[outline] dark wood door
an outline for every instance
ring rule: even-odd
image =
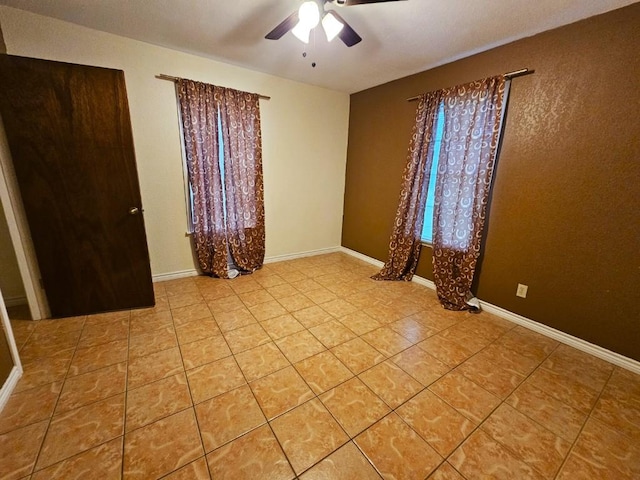
[[[154,298],[123,71],[5,55],[0,55],[0,109],[50,309],[54,317],[70,316],[154,305]]]

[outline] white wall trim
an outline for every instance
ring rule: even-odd
[[[265,257],[264,264],[274,263],[284,261],[320,255],[338,252],[342,251],[342,247],[330,247],[332,248],[321,249],[277,256]],[[198,271],[194,269],[186,270],[154,275],[152,276],[153,282],[158,282],[190,277],[199,275]]]
[[[0,413],[1,413],[9,398],[16,386],[18,381],[22,375],[22,369],[18,366],[14,366],[11,371],[7,379],[4,384],[0,389]]]
[[[481,308],[487,312],[536,332],[618,366],[638,374],[640,374],[640,362],[604,348],[589,342],[507,310],[484,301],[480,300]],[[352,250],[345,247],[341,247],[341,251],[378,267],[382,267],[384,263],[360,253]],[[430,280],[414,275],[412,282],[414,282],[435,290],[435,284]]]
[[[8,297],[4,298],[5,303],[6,307],[11,307],[24,305],[28,305],[28,301],[26,296],[18,296],[14,297]]]
[[[314,256],[332,253],[340,252],[342,248],[341,246],[334,247],[328,248],[309,251],[301,252],[293,254],[288,254],[269,257],[265,257],[264,264],[274,263],[284,261]]]
[[[186,270],[167,273],[154,275],[152,277],[152,282],[159,282],[172,280],[190,277],[196,276],[198,275],[198,271],[194,269],[189,269],[191,270]]]

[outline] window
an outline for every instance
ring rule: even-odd
[[[436,132],[434,140],[433,157],[430,173],[430,178],[424,214],[424,219],[421,237],[423,243],[431,244],[433,240],[433,228],[434,206],[436,182],[442,139],[444,128],[444,104],[441,103],[438,110],[436,125]]]

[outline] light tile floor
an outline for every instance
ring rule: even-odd
[[[501,479],[640,479],[640,378],[632,373],[489,314],[454,313],[441,309],[433,291],[412,283],[371,281],[375,268],[341,253],[270,264],[254,274],[228,281],[201,277],[156,283],[156,308],[47,321],[12,321],[25,372],[0,417],[0,477],[4,479],[276,479]]]

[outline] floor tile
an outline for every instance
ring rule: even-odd
[[[322,393],[347,380],[353,376],[352,372],[347,368],[329,351],[325,351],[296,363],[294,367],[316,394]]]
[[[14,393],[10,396],[1,413],[0,418],[0,434],[50,418],[53,414],[55,406],[62,388],[62,382],[57,382],[51,384],[45,385],[20,392]]]
[[[48,421],[42,421],[0,435],[0,478],[8,480],[18,479],[28,475],[32,472],[39,451],[49,423]]]
[[[206,338],[190,343],[181,345],[180,348],[184,365],[186,369],[191,369],[230,356],[231,352],[225,339],[221,334],[215,336]]]
[[[251,382],[290,365],[291,364],[272,341],[258,347],[243,352],[236,355],[236,360],[247,381]]]
[[[328,479],[411,478],[446,480],[481,478],[640,479],[640,376],[491,314],[443,310],[434,291],[412,282],[377,282],[368,278],[379,269],[341,252],[267,264],[252,274],[230,280],[200,276],[155,283],[155,307],[52,320],[27,321],[29,313],[8,309],[25,371],[0,415],[0,477],[21,480],[68,478],[161,478],[172,480],[224,478]]]
[[[319,287],[321,288],[311,290],[306,292],[305,291],[305,295],[317,304],[321,305],[338,299],[337,295],[324,287]]]
[[[182,467],[200,457],[204,454],[193,409],[188,409],[126,434],[124,450],[124,479],[139,479],[158,478]]]
[[[195,408],[200,430],[204,444],[205,452],[210,452],[230,441],[231,441],[267,422],[249,387],[245,385],[235,389],[199,404]]]
[[[496,344],[539,362],[541,362],[548,357],[559,344],[558,342],[542,335],[522,327],[517,327],[496,340]]]
[[[194,461],[177,470],[163,478],[163,480],[210,480],[210,476],[207,464],[205,458],[202,457]]]
[[[381,474],[384,478],[405,479],[409,480],[426,478],[441,463],[442,458],[414,431],[395,414],[391,413],[358,436],[354,441]]]
[[[245,312],[248,313],[246,306],[239,296],[232,294],[227,296],[219,297],[214,300],[209,297],[207,304],[208,308],[213,314],[217,321],[222,318],[233,318],[233,315],[229,316],[223,314],[241,310],[244,317]],[[251,320],[254,320],[251,315]]]
[[[430,386],[429,389],[443,400],[453,407],[460,413],[476,423],[480,423],[499,405],[500,401],[498,398],[457,372],[452,372]]]
[[[293,312],[293,316],[306,328],[311,328],[317,325],[324,323],[333,319],[333,317],[319,306],[314,306]]]
[[[251,480],[259,478],[273,480],[290,480],[295,477],[294,473],[277,441],[268,425],[264,425],[233,441],[215,450],[207,455],[207,461],[213,478],[223,480]]]
[[[441,455],[445,458],[472,433],[477,424],[465,417],[430,391],[424,390],[396,410],[397,414]]]
[[[587,414],[590,412],[598,398],[600,392],[592,389],[577,381],[571,376],[564,374],[560,374],[540,367],[527,378],[526,383],[542,390],[559,400],[568,405]]]
[[[297,475],[301,473],[348,441],[348,437],[326,409],[318,399],[313,399],[272,421],[271,425],[278,440]]]
[[[181,325],[193,321],[203,319],[214,318],[206,303],[199,303],[201,304],[196,304],[178,308],[171,311],[172,318],[175,325]]]
[[[592,390],[599,392],[602,390],[609,379],[614,369],[613,365],[605,361],[566,345],[561,345],[543,362],[542,367],[548,370],[567,376]]]
[[[190,370],[186,372],[193,401],[197,404],[212,397],[219,395],[247,383],[241,371],[233,357],[228,357]]]
[[[400,368],[390,361],[385,361],[360,374],[359,377],[371,390],[393,409],[396,408],[423,389],[423,386]]]
[[[259,323],[246,326],[224,333],[224,336],[232,352],[236,354],[253,348],[271,341],[271,339]]]
[[[540,365],[540,361],[523,356],[518,353],[500,346],[495,343],[489,346],[474,356],[474,358],[481,359],[494,364],[499,365],[505,370],[527,376],[535,370]]]
[[[410,341],[387,327],[382,327],[361,336],[361,338],[371,345],[388,358],[393,356],[413,345]]]
[[[77,375],[99,369],[107,366],[126,361],[128,357],[128,342],[126,339],[86,348],[79,348],[75,351],[69,372],[69,376]]]
[[[30,478],[33,480],[83,480],[89,478],[99,478],[102,480],[118,480],[121,478],[122,462],[123,436],[117,438],[62,461],[45,469],[39,471]]]
[[[382,478],[375,470],[366,458],[352,442],[349,442],[330,455],[300,476],[300,480],[378,480]]]
[[[447,462],[444,462],[427,480],[465,480],[464,477]]]
[[[68,378],[65,382],[55,410],[56,415],[109,397],[124,392],[126,385],[126,363],[123,362],[84,374]]]
[[[92,325],[88,324],[84,327],[78,344],[78,348],[85,348],[112,342],[118,340],[126,339],[129,334],[129,318],[121,319],[107,321]]]
[[[326,349],[310,332],[305,330],[282,338],[275,341],[276,344],[291,363],[295,363],[326,350]]]
[[[177,342],[175,330],[173,326],[169,326],[155,330],[150,333],[133,336],[130,337],[129,346],[129,357],[131,359],[147,355],[171,348],[177,346]]]
[[[599,399],[593,411],[592,416],[630,438],[636,439],[640,438],[640,396],[618,395],[616,391],[606,390]]]
[[[246,307],[250,308],[259,304],[268,302],[276,300],[275,298],[265,290],[260,289],[255,291],[243,293],[238,296],[242,301]]]
[[[118,437],[123,434],[124,426],[124,393],[56,416],[52,420],[46,435],[36,467],[39,470]]]
[[[185,294],[169,295],[167,297],[171,310],[195,304],[203,303],[204,299],[201,294],[197,293],[183,293]]]
[[[633,442],[597,420],[592,419],[587,422],[572,451],[557,478],[563,480],[606,478],[629,480],[640,478],[640,448],[637,441]]]
[[[158,352],[131,360],[128,366],[128,388],[135,388],[143,385],[184,371],[183,365],[179,349],[176,347]]]
[[[16,393],[36,387],[59,381],[64,380],[70,366],[74,351],[73,349],[67,349],[51,357],[37,359],[27,363],[23,363],[23,374],[13,392]]]
[[[356,334],[354,333],[337,320],[332,320],[308,329],[326,348],[332,348],[340,344],[348,341],[356,337]]]
[[[81,331],[73,331],[71,332],[65,332],[43,336],[38,336],[37,332],[33,332],[20,351],[20,359],[26,363],[40,358],[53,356],[63,350],[77,347]]]
[[[219,313],[214,313],[214,317],[220,329],[223,333],[226,332],[249,325],[257,323],[256,319],[243,305],[243,308],[227,312]]]
[[[438,334],[431,337],[419,343],[418,347],[435,357],[452,368],[455,367],[472,356],[474,352],[467,348],[454,342],[453,341]]]
[[[354,378],[330,390],[319,397],[325,406],[332,414],[350,437],[354,437],[390,412],[390,408],[359,379]]]
[[[278,301],[288,312],[293,312],[316,305],[313,301],[303,294],[301,293],[297,293],[290,296],[279,298]]]
[[[356,311],[354,312],[339,318],[339,321],[349,329],[358,335],[362,335],[378,328],[379,328],[383,325],[362,311]]]
[[[136,429],[173,414],[191,406],[191,398],[185,374],[180,373],[145,385],[127,392],[126,417],[125,428],[127,432]]]
[[[416,344],[432,336],[438,332],[436,329],[429,327],[418,321],[409,317],[405,317],[388,325],[392,330],[401,335],[413,344]]]
[[[500,399],[504,399],[515,390],[519,384],[525,380],[525,376],[511,370],[505,369],[501,366],[476,355],[467,360],[457,367],[456,371],[460,373]]]
[[[267,302],[258,304],[249,308],[249,310],[255,318],[259,321],[263,321],[283,315],[287,313],[287,311],[277,300],[273,300]]]
[[[571,443],[562,439],[508,405],[502,404],[481,426],[483,431],[514,453],[520,459],[532,467],[545,478],[554,478],[571,447]]]
[[[562,438],[570,442],[575,440],[586,420],[587,415],[561,402],[545,392],[530,385],[525,382],[510,396],[506,399],[506,403],[517,409],[519,411]]]
[[[283,413],[300,405],[315,395],[293,367],[288,367],[255,381],[251,382],[250,386],[259,404],[267,418],[270,420]]]
[[[424,386],[427,386],[434,382],[450,371],[450,368],[445,364],[418,347],[413,346],[393,357],[392,361],[410,375],[417,380]]]
[[[147,334],[159,329],[170,327],[174,325],[171,312],[168,310],[157,311],[153,310],[145,313],[141,313],[137,315],[132,314],[129,331],[131,336]]]
[[[273,340],[304,330],[305,327],[300,323],[290,314],[286,314],[278,317],[261,322],[262,326]]]
[[[358,374],[385,360],[385,356],[359,337],[337,346],[331,349],[332,353],[355,374]]]
[[[449,457],[448,462],[467,478],[486,478],[511,480],[515,478],[525,480],[529,479],[540,480],[544,479],[534,469],[513,455],[510,451],[481,431],[476,431]]]

